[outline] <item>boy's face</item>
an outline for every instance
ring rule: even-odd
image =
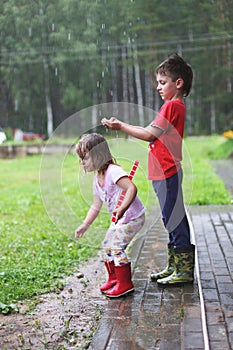
[[[168,75],[158,73],[156,76],[157,81],[158,85],[157,86],[157,90],[159,93],[162,99],[167,101],[175,99],[180,99],[183,97],[182,94],[183,79],[179,78],[175,81],[173,81],[171,77]]]

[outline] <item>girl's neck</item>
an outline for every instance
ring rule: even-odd
[[[97,173],[97,179],[100,186],[102,186],[104,182],[105,176],[105,172],[99,171]]]

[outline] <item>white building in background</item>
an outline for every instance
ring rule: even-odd
[[[2,144],[5,140],[6,142],[7,137],[6,139],[6,135],[2,128],[0,128],[0,144]]]

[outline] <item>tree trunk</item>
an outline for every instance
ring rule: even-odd
[[[93,93],[93,98],[92,115],[92,128],[95,133],[97,129],[97,122],[98,124],[97,118],[98,120],[97,116],[98,110],[96,105],[97,103],[97,94],[95,90]]]
[[[134,85],[134,81],[133,66],[130,64],[128,67],[128,77],[129,95],[129,102],[131,103],[135,103]],[[131,45],[129,44],[127,48],[128,57],[131,61],[132,55]]]
[[[145,70],[145,102],[145,106],[149,108],[154,108],[154,92],[153,87],[151,83],[150,75],[148,70]]]
[[[216,116],[215,107],[215,103],[214,99],[212,100],[211,101],[211,106],[210,104],[211,114],[211,123],[210,128],[211,134],[215,133],[216,131]]]
[[[122,82],[123,94],[124,108],[124,121],[127,123],[129,123],[129,117],[128,104],[127,104],[129,100],[128,86],[127,73],[127,67],[126,62],[127,54],[126,49],[123,45],[121,51],[122,70]]]
[[[133,50],[134,66],[135,76],[135,80],[137,95],[137,102],[139,106],[143,106],[143,101],[142,90],[140,74],[140,69],[138,61],[137,47],[134,44]],[[139,107],[138,111],[139,115],[139,124],[140,126],[144,126],[144,115],[142,112],[141,108]]]
[[[46,107],[47,115],[47,131],[48,137],[51,137],[53,130],[53,117],[51,101],[50,97],[49,78],[49,72],[48,63],[46,58],[43,59],[44,73],[45,92]]]
[[[229,71],[230,71],[232,63],[231,64],[232,60],[232,45],[229,41],[227,44],[227,67]],[[227,76],[227,92],[231,93],[232,91],[232,76],[233,75],[229,74]]]

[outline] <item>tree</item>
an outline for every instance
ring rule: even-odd
[[[186,61],[190,62],[194,70],[194,88],[187,102],[187,129],[189,134],[194,134],[220,132],[224,130],[224,116],[230,115],[232,108],[232,49],[233,31],[232,24],[233,6],[230,0],[214,0],[210,2],[202,2],[198,0],[179,0],[175,2],[152,0],[118,0],[54,0],[3,0],[0,4],[0,69],[1,85],[0,108],[1,126],[20,127],[24,129],[51,134],[56,127],[71,114],[92,105],[108,102],[121,101],[139,104],[158,110],[162,102],[153,89],[152,82],[155,66],[172,53],[177,52],[183,56]],[[139,114],[139,120],[133,120],[126,110],[125,120],[146,125],[149,121]],[[92,121],[97,123],[93,110]]]

